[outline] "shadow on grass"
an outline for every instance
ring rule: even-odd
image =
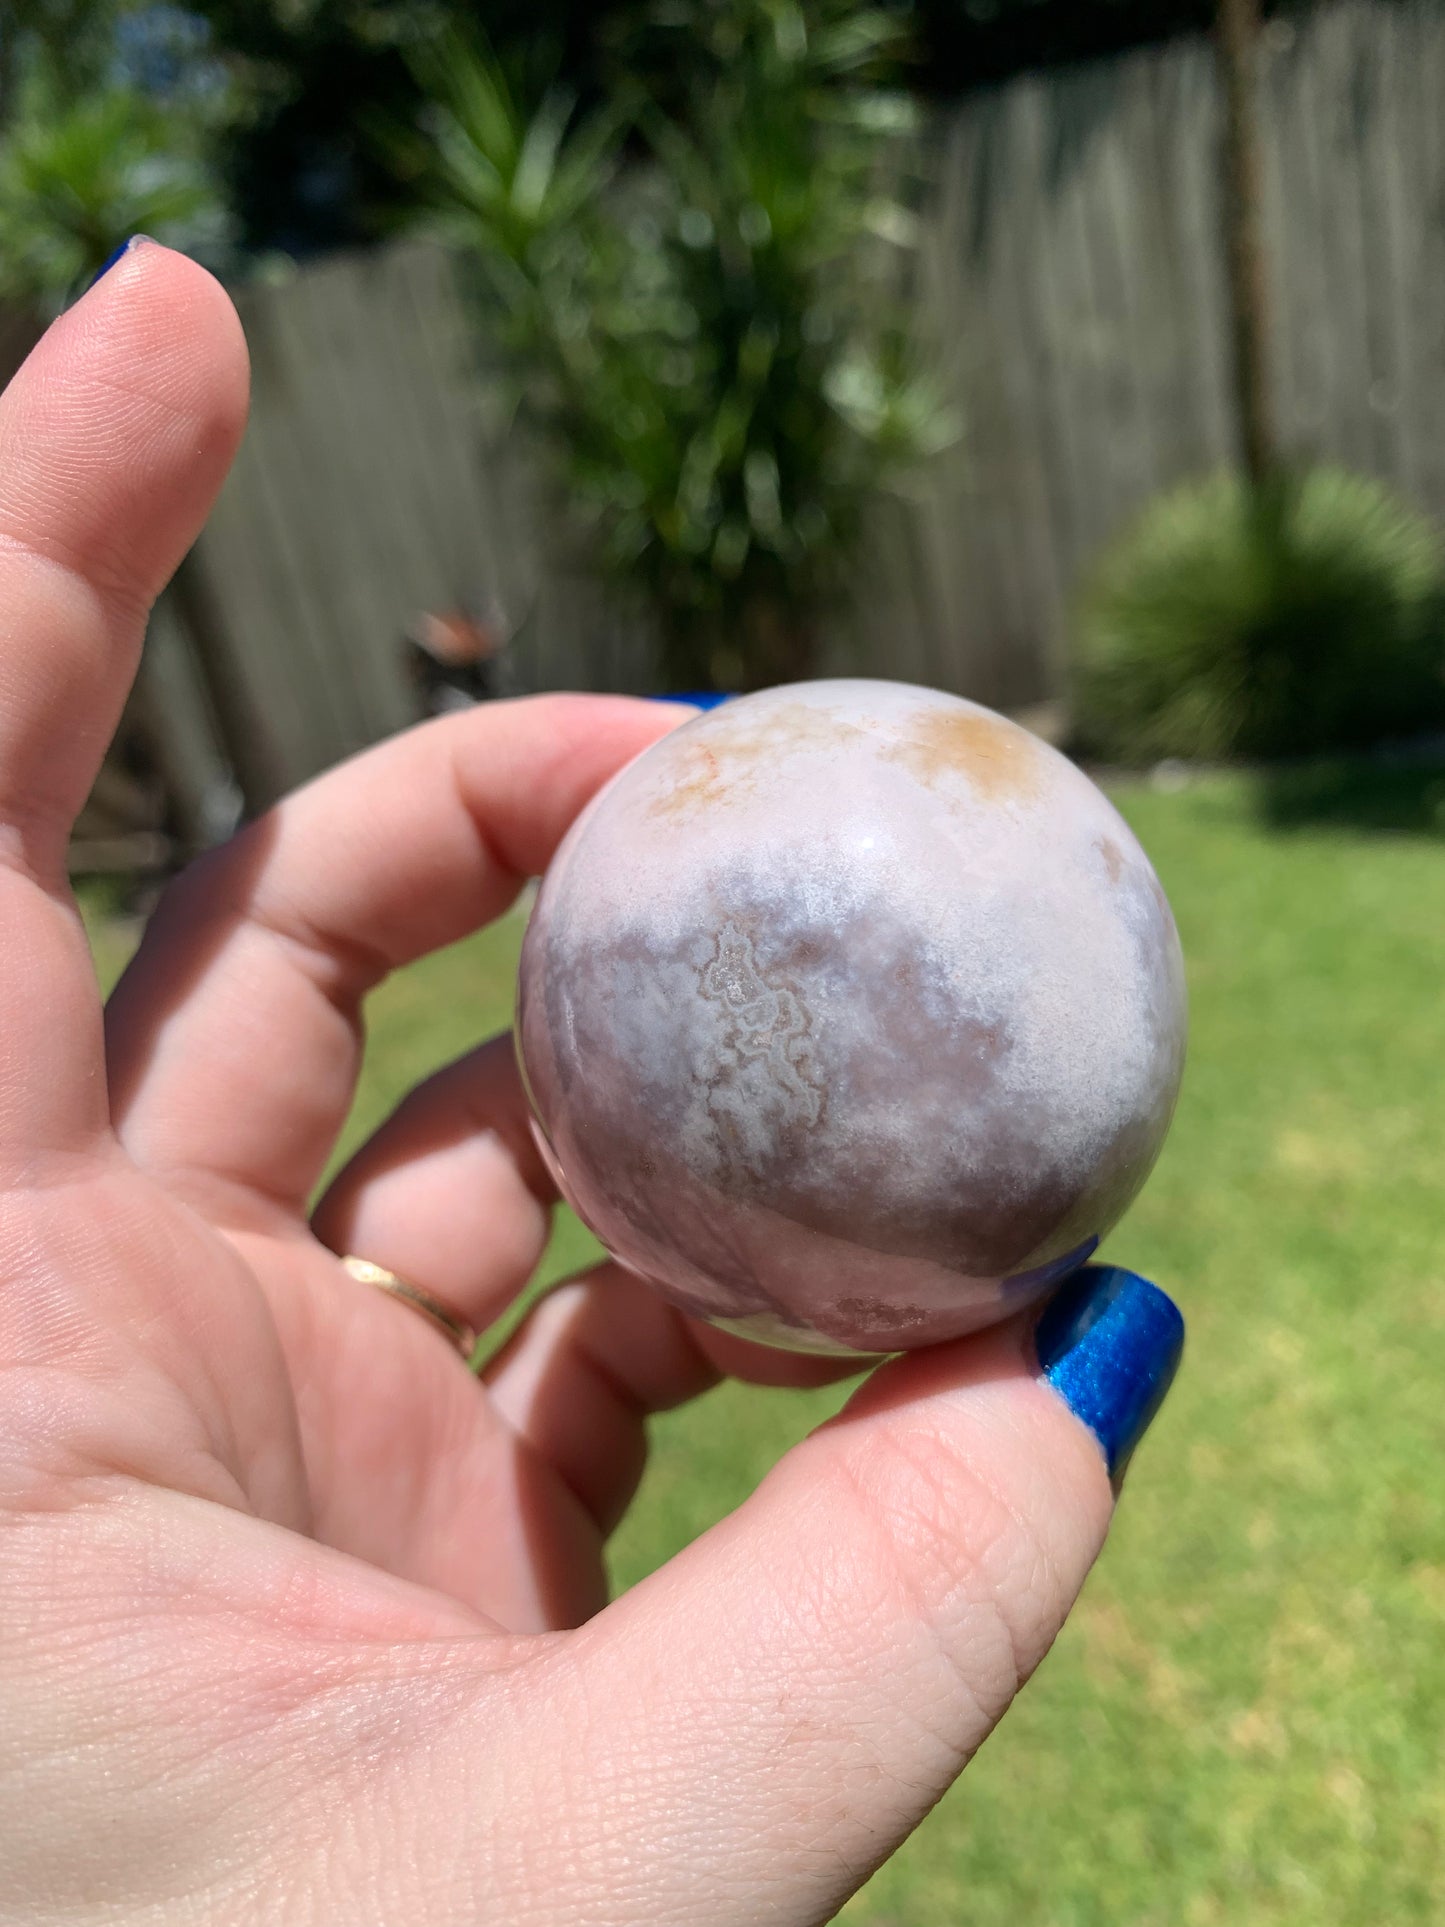
[[[1259,812],[1271,827],[1282,830],[1340,829],[1372,834],[1424,836],[1445,841],[1445,759],[1417,765],[1361,759],[1341,759],[1337,761],[1275,766],[1259,776]]]

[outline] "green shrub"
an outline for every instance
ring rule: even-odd
[[[1440,543],[1431,525],[1378,482],[1331,466],[1283,475],[1260,491],[1231,474],[1191,483],[1155,501],[1104,557],[1082,599],[1075,692],[1080,744],[1092,753],[1120,762],[1282,756],[1356,747],[1445,725],[1445,574]]]
[[[872,499],[956,432],[913,342],[909,287],[914,235],[911,106],[890,77],[903,48],[900,14],[848,0],[648,0],[633,13],[625,82],[591,120],[559,94],[529,105],[485,46],[455,42],[416,66],[433,106],[420,147],[393,156],[432,192],[440,228],[479,268],[483,327],[598,563],[650,601],[673,687],[758,685],[808,673],[820,611],[853,577]]]

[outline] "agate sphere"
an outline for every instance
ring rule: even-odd
[[[1186,1008],[1180,945],[1167,900],[1145,853],[1111,804],[1071,762],[1025,730],[972,702],[885,681],[836,680],[766,690],[689,721],[624,768],[577,820],[544,878],[523,944],[517,1040],[540,1145],[563,1194],[616,1258],[690,1313],[758,1339],[799,1349],[878,1354],[959,1337],[1010,1314],[1083,1262],[1137,1193],[1159,1152],[1176,1101],[1185,1054]]]

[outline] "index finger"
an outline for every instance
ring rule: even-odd
[[[246,1215],[255,1203],[302,1210],[327,1161],[352,1099],[361,1056],[361,1001],[390,970],[471,933],[507,909],[528,877],[541,873],[575,816],[618,769],[687,716],[670,707],[615,697],[547,696],[489,705],[416,728],[348,762],[291,797],[171,886],[110,1006],[107,1023],[113,1114],[127,1148],[147,1167]]]

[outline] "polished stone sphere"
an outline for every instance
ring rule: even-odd
[[[689,721],[635,760],[594,800],[569,833],[542,883],[520,969],[519,1051],[544,1153],[563,1193],[616,1258],[689,1312],[753,1337],[801,1349],[878,1354],[973,1332],[1022,1306],[1085,1259],[1139,1190],[1162,1145],[1179,1088],[1187,1033],[1182,961],[1173,915],[1149,861],[1113,807],[1075,766],[1025,730],[970,702],[907,685],[850,679],[775,688]]]

